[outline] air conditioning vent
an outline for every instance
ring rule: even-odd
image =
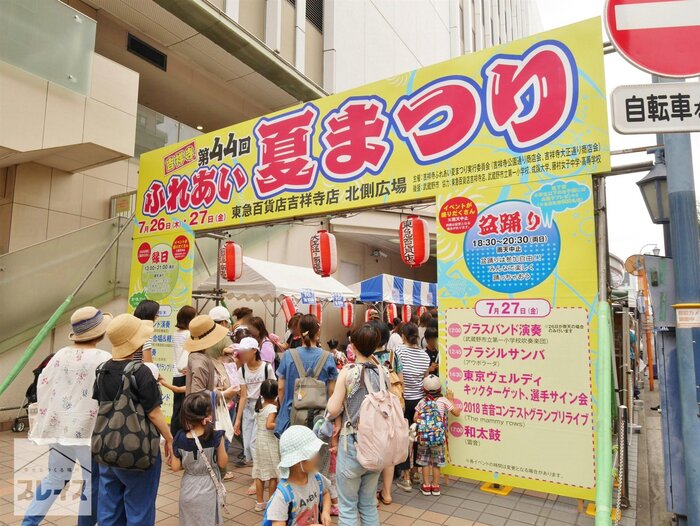
[[[306,0],[306,19],[322,33],[323,33],[323,0]],[[296,0],[288,0],[290,4],[294,5],[296,4]]]
[[[128,34],[127,45],[127,50],[153,65],[167,72],[167,56],[145,42],[130,34]]]

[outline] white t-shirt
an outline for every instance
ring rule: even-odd
[[[184,343],[190,336],[189,330],[183,330],[177,329],[172,337],[173,353],[173,378],[178,377],[183,377],[184,375],[178,370],[177,366],[180,359],[184,350]]]
[[[396,349],[396,353],[401,361],[403,369],[404,389],[404,396],[405,400],[420,400],[423,396],[423,390],[422,385],[423,379],[430,365],[430,359],[427,353],[421,348],[402,345]]]
[[[320,524],[320,503],[322,503],[323,496],[320,490],[320,486],[315,475],[309,475],[307,484],[303,486],[299,486],[291,483],[289,484],[293,493],[295,505],[292,507],[297,510],[294,519],[294,526],[303,526]],[[265,518],[271,521],[288,521],[289,517],[289,504],[285,502],[282,492],[279,488],[273,495],[268,506]],[[329,490],[330,486],[330,481],[321,474],[323,482],[324,492]]]
[[[386,347],[388,351],[395,351],[399,346],[403,344],[403,340],[402,336],[398,333],[392,332]]]
[[[37,386],[38,412],[30,433],[30,438],[38,444],[57,443],[64,445],[90,445],[99,403],[92,398],[97,366],[111,358],[111,353],[95,348],[79,348],[68,346],[59,350],[51,359],[40,375]]]
[[[260,394],[260,389],[262,382],[266,379],[276,379],[276,377],[272,365],[266,362],[261,362],[261,364],[256,371],[251,370],[246,363],[238,372],[238,377],[240,385],[246,385],[248,400],[257,400]]]

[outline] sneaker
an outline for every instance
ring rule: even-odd
[[[420,488],[423,495],[428,496],[430,496],[431,495],[431,491],[432,489],[430,485],[422,484]]]
[[[412,490],[412,486],[410,480],[404,479],[402,476],[397,483],[397,487],[407,492],[411,492]]]
[[[434,496],[440,496],[441,492],[440,491],[440,486],[438,485],[433,485],[431,488],[431,494]]]
[[[257,502],[254,508],[254,511],[257,512],[261,512],[265,510],[266,504],[265,502]]]
[[[339,515],[339,509],[337,505],[332,505],[330,511],[330,515],[338,517]]]

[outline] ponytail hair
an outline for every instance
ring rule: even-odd
[[[311,314],[306,314],[301,317],[299,324],[300,332],[305,346],[310,347],[317,341],[320,330],[320,324],[316,316]]]
[[[278,382],[273,379],[267,379],[262,382],[260,389],[260,394],[256,402],[255,408],[255,412],[260,412],[263,405],[263,401],[277,399],[279,391],[278,390]],[[265,367],[269,366],[265,363]]]

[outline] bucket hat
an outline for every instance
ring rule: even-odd
[[[208,315],[201,315],[194,318],[189,325],[190,339],[186,340],[184,345],[184,349],[190,352],[194,352],[207,349],[218,343],[228,335],[228,330],[223,326],[218,324]]]
[[[216,306],[209,311],[209,315],[215,322],[219,322],[224,321],[231,323],[231,316],[227,308],[223,306]]]
[[[423,389],[428,392],[441,391],[442,387],[440,380],[437,376],[431,374],[424,378],[423,383]]]
[[[278,466],[281,478],[286,480],[289,476],[289,468],[299,463],[310,459],[319,452],[324,442],[317,437],[312,430],[305,426],[293,425],[288,428],[282,435],[279,441],[280,455],[281,460]]]
[[[83,342],[93,340],[104,335],[108,326],[112,320],[112,315],[108,313],[104,313],[92,306],[87,306],[77,309],[72,315],[70,321],[72,329],[69,338],[75,342]]]
[[[153,334],[154,330],[152,322],[141,320],[129,314],[122,314],[117,316],[112,320],[107,329],[106,334],[112,345],[112,357],[118,359],[128,357],[141,347]]]

